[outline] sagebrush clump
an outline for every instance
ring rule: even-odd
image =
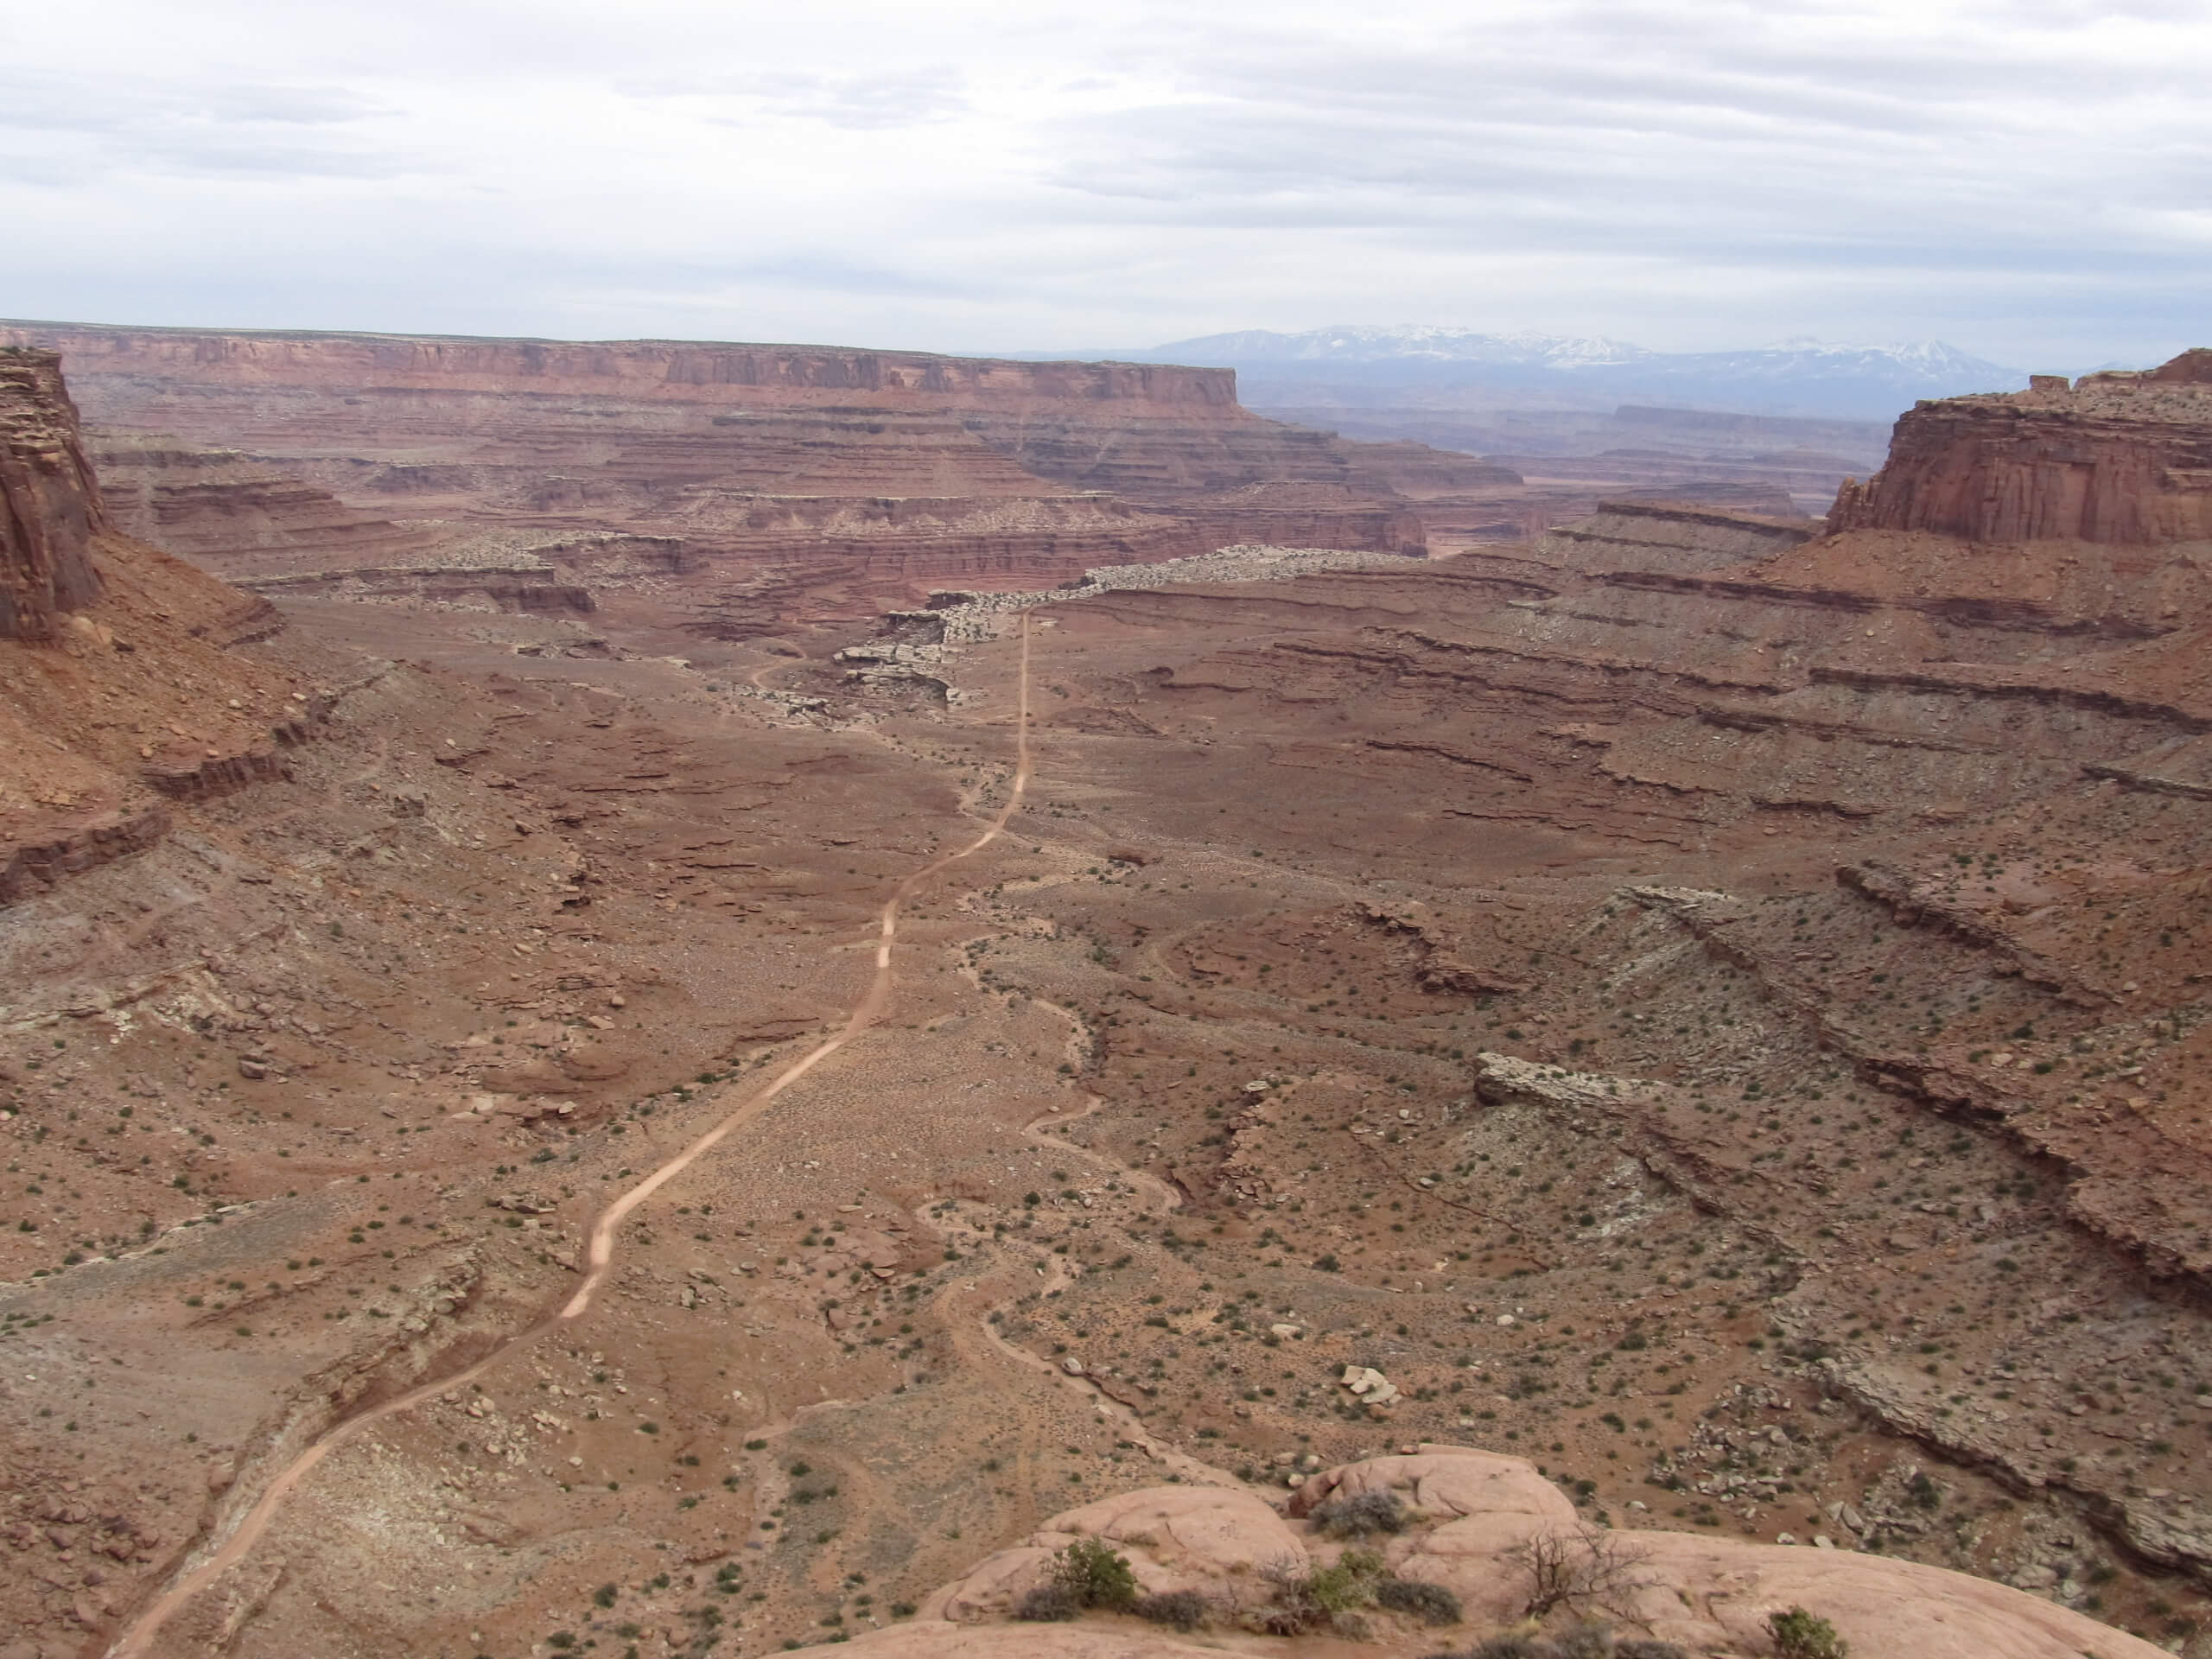
[[[1197,1591],[1186,1590],[1140,1597],[1128,1609],[1138,1617],[1186,1633],[1202,1628],[1207,1621],[1211,1608],[1208,1599]]]
[[[1382,1491],[1329,1498],[1313,1509],[1311,1518],[1322,1535],[1336,1538],[1361,1538],[1382,1535],[1395,1535],[1403,1530],[1412,1518],[1410,1510],[1394,1491]]]
[[[1460,1599],[1446,1587],[1431,1583],[1387,1577],[1374,1585],[1374,1604],[1382,1610],[1438,1626],[1458,1623],[1463,1615]]]
[[[1427,1659],[1688,1659],[1683,1649],[1675,1644],[1641,1637],[1616,1637],[1610,1627],[1601,1624],[1583,1624],[1552,1635],[1514,1631],[1491,1637],[1464,1652],[1432,1655]]]
[[[1020,1620],[1033,1622],[1057,1622],[1072,1619],[1081,1609],[1075,1599],[1056,1583],[1033,1586],[1020,1598],[1014,1607],[1014,1617]]]

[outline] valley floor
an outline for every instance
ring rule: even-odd
[[[583,653],[573,623],[480,610],[301,601],[252,656],[332,709],[286,777],[201,803],[164,842],[0,911],[0,1365],[4,1659],[105,1653],[333,1427],[351,1423],[228,1568],[176,1606],[142,1651],[182,1656],[756,1653],[890,1625],[982,1556],[1084,1499],[1178,1479],[1286,1495],[1307,1469],[1431,1440],[1526,1455],[1592,1519],[1894,1554],[1995,1576],[2161,1639],[2196,1640],[2212,1554],[2212,1373],[2206,1372],[2196,896],[2175,878],[2208,861],[2196,799],[2082,774],[2018,776],[1970,689],[1777,693],[1724,623],[1671,645],[1672,678],[1591,645],[1680,620],[1467,558],[1075,596],[1026,611],[1031,779],[1016,799],[1025,632],[1009,610],[911,676],[849,679],[830,650],[677,642],[610,609]],[[621,1217],[598,1300],[567,1319],[607,1205],[733,1113],[738,1127]],[[1954,700],[1950,738],[1899,741],[1878,699]],[[2077,709],[2068,738],[2088,755],[2120,715]],[[928,868],[887,942],[884,901]]]

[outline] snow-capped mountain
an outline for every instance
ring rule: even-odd
[[[1853,346],[1797,337],[1763,347],[1725,352],[1664,353],[1606,338],[1554,336],[1531,333],[1487,334],[1427,326],[1382,327],[1351,325],[1297,333],[1250,330],[1185,340],[1125,355],[1138,360],[1226,365],[1238,369],[1243,399],[1255,406],[1447,400],[1450,392],[1540,394],[1576,401],[1634,400],[1768,413],[1864,418],[1892,416],[1919,398],[2018,389],[2025,374],[1938,341]]]
[[[1600,337],[1569,338],[1525,332],[1495,334],[1413,324],[1395,327],[1350,325],[1292,334],[1252,330],[1187,340],[1154,348],[1148,356],[1197,353],[1204,361],[1370,363],[1402,360],[1489,364],[1571,368],[1641,361],[1656,354],[1643,347]]]

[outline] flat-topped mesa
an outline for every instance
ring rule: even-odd
[[[1847,480],[1828,517],[1828,530],[1923,531],[1995,544],[2053,539],[2142,547],[2212,540],[2212,350],[2197,347],[2154,371],[2093,374],[2069,386],[2063,376],[2036,376],[2027,391],[1923,401],[1898,420],[1886,464],[1870,480]]]
[[[919,600],[930,583],[1052,586],[1096,563],[1193,554],[1245,541],[1421,553],[1425,528],[1357,444],[1261,418],[1237,404],[1232,372],[1168,365],[1015,361],[823,347],[643,340],[605,342],[168,329],[0,321],[0,340],[60,352],[74,394],[115,465],[113,518],[227,577],[256,583],[357,571],[379,593],[396,569],[449,564],[450,543],[496,531],[680,541],[685,581],[653,602],[764,634],[781,632],[786,610],[858,618]],[[1450,474],[1456,463],[1408,445],[1389,459]],[[221,463],[192,459],[209,445],[238,453]],[[616,580],[603,568],[581,575],[587,584]]]
[[[78,416],[64,385],[56,353],[44,351],[0,349],[0,639],[41,640],[54,637],[57,617],[90,603],[100,588],[91,554],[94,537],[107,527],[99,491],[84,448]]]
[[[74,379],[121,374],[271,389],[356,385],[381,391],[525,393],[718,405],[899,405],[925,398],[932,407],[1006,409],[1027,403],[1111,404],[1116,416],[1256,422],[1237,402],[1233,370],[1112,362],[1033,362],[822,346],[655,340],[591,341],[345,334],[194,330],[10,321],[0,324],[0,340],[52,347],[67,354]]]

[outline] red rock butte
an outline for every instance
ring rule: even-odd
[[[2152,372],[2093,373],[2070,387],[2063,377],[2037,376],[2028,391],[1923,402],[1899,419],[1887,463],[1872,480],[1844,489],[1829,517],[1829,528],[1935,531],[1995,544],[2063,538],[2113,546],[2158,546],[2212,538],[2212,353],[2199,347]]]

